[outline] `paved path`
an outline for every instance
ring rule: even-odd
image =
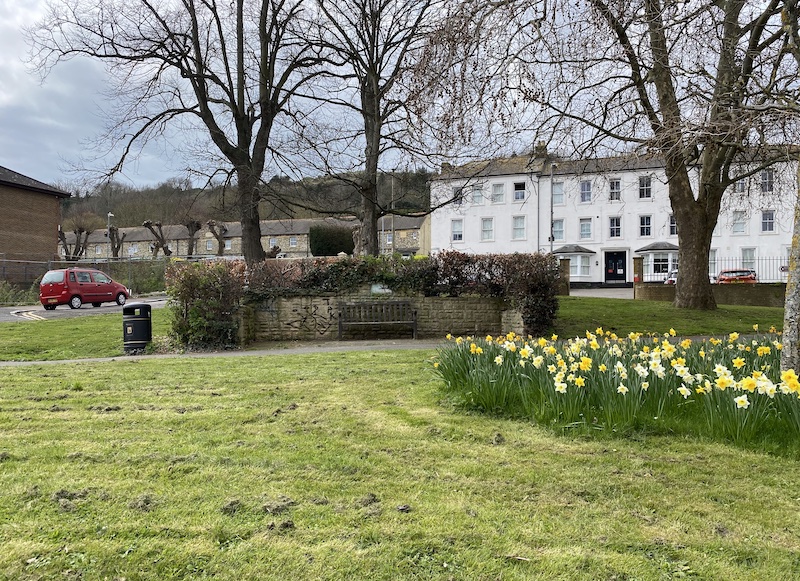
[[[583,297],[616,298],[619,299],[633,299],[633,288],[590,288],[586,289],[570,289],[570,296]]]
[[[163,354],[141,355],[124,355],[106,358],[87,358],[71,360],[36,361],[0,361],[0,367],[16,367],[20,366],[107,362],[116,361],[139,361],[155,359],[226,357],[239,357],[289,355],[296,354],[402,350],[433,350],[445,343],[445,339],[437,340],[390,339],[386,340],[298,342],[271,343],[251,346],[244,350],[205,351]]]

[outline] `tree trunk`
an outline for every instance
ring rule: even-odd
[[[791,369],[800,370],[800,159],[797,168],[797,194],[795,207],[792,242],[789,259],[789,269],[785,294],[783,333],[782,339],[783,347],[781,354],[781,370]]]
[[[260,201],[259,176],[255,176],[250,168],[242,167],[237,169],[240,220],[242,229],[241,243],[243,255],[247,263],[251,264],[265,260],[266,256],[261,241],[260,219],[258,205]]]

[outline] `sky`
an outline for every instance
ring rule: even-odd
[[[103,68],[97,63],[84,59],[61,63],[42,83],[35,71],[31,72],[25,60],[29,47],[24,38],[22,29],[35,23],[43,14],[44,0],[0,0],[0,166],[48,184],[78,183],[81,177],[72,170],[89,149],[89,143],[103,131],[102,107],[109,107],[102,93],[105,75]],[[159,148],[152,147],[153,153],[145,152],[138,160],[127,165],[119,180],[134,187],[153,185],[180,175],[169,163]]]

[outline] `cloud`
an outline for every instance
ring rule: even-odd
[[[75,181],[76,176],[71,170],[89,151],[90,143],[103,132],[104,122],[101,109],[114,106],[106,101],[102,92],[105,85],[106,74],[101,64],[84,59],[75,59],[59,64],[42,83],[35,71],[30,71],[24,61],[29,49],[23,36],[23,27],[33,25],[43,14],[45,2],[38,0],[0,0],[0,118],[0,165],[46,183]],[[136,186],[154,184],[178,175],[157,147],[150,147],[126,169],[125,177]],[[105,160],[106,164],[114,163],[110,155]],[[95,167],[100,170],[101,161]]]

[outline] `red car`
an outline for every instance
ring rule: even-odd
[[[747,269],[744,268],[740,269],[728,269],[720,272],[717,278],[717,283],[721,284],[744,283],[753,284],[757,283],[757,273],[752,269]]]
[[[106,274],[98,270],[81,268],[70,268],[47,271],[40,284],[40,301],[46,310],[53,310],[59,305],[69,305],[73,310],[81,307],[83,303],[90,303],[97,308],[104,302],[115,302],[119,305],[124,305],[130,295],[130,291],[123,285],[114,281]]]

